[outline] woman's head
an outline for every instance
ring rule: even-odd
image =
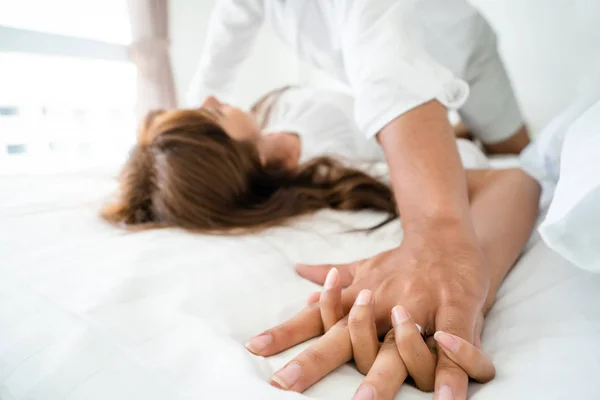
[[[233,139],[243,141],[257,141],[260,136],[260,129],[253,117],[249,114],[238,108],[220,101],[215,96],[210,96],[202,103],[202,109],[209,113],[216,123]]]
[[[119,193],[115,202],[105,207],[102,216],[111,222],[128,226],[153,227],[168,226],[208,232],[257,229],[282,223],[288,219],[324,208],[348,210],[373,209],[396,215],[395,206],[390,190],[386,185],[363,173],[343,166],[336,161],[326,158],[314,160],[293,171],[261,162],[255,141],[251,135],[243,137],[231,135],[211,112],[204,109],[151,112],[141,126],[137,142],[121,172]]]

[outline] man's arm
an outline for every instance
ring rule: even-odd
[[[424,229],[442,222],[455,224],[474,236],[469,210],[465,173],[459,157],[452,128],[448,121],[446,110],[438,101],[431,101],[398,117],[385,126],[378,135],[378,139],[384,149],[389,167],[392,186],[402,219],[404,228],[407,232]]]
[[[215,5],[210,17],[206,39],[199,64],[187,94],[186,102],[188,106],[196,107],[200,105],[208,95],[215,95],[227,102],[233,102],[234,88],[239,68],[250,52],[256,37],[262,25],[264,17],[263,0],[218,0]]]
[[[446,110],[439,102],[434,100],[417,107],[391,121],[378,134],[378,138],[385,152],[389,168],[392,187],[402,221],[405,235],[397,254],[409,254],[408,260],[400,255],[394,263],[409,263],[421,280],[426,283],[431,303],[436,305],[430,310],[435,330],[454,334],[471,342],[476,338],[477,318],[482,314],[489,287],[489,271],[471,219],[465,173],[461,164],[453,132],[448,120]],[[466,399],[468,376],[443,351],[439,351],[435,379],[435,391],[438,396],[445,391],[450,391],[455,399]]]
[[[468,201],[465,173],[460,161],[453,131],[447,118],[447,108],[455,109],[463,105],[468,94],[468,86],[430,56],[419,39],[423,29],[412,2],[357,0],[346,14],[342,43],[346,72],[355,97],[355,114],[358,125],[368,137],[376,135],[386,155],[392,187],[402,221],[405,235],[400,246],[369,259],[358,266],[360,275],[374,268],[373,282],[356,281],[356,288],[368,288],[378,292],[380,312],[386,313],[385,306],[401,305],[408,309],[415,321],[428,329],[443,330],[473,342],[477,322],[489,290],[489,271],[471,219]],[[466,399],[468,382],[467,374],[440,351],[436,369],[435,390],[437,395],[450,391],[457,400]],[[419,365],[407,354],[401,357],[411,365]],[[407,366],[411,375],[419,375],[418,370]]]

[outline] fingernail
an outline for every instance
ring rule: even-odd
[[[266,348],[273,340],[272,335],[268,334],[264,334],[255,337],[248,341],[245,345],[246,348],[253,353],[257,354]]]
[[[395,306],[392,310],[392,317],[394,325],[399,325],[408,319],[409,319],[409,316],[404,307],[399,306]]]
[[[271,377],[272,380],[278,384],[283,388],[287,390],[296,383],[300,376],[302,371],[301,366],[297,363],[290,363]]]
[[[365,289],[361,291],[360,291],[355,302],[355,305],[359,306],[368,304],[371,302],[372,294],[370,290]]]
[[[326,280],[324,285],[324,289],[327,290],[331,289],[336,284],[339,279],[339,274],[337,269],[336,268],[332,268],[327,275]]]
[[[437,331],[434,335],[434,339],[439,343],[446,349],[452,352],[457,352],[460,344],[458,340],[454,336],[442,331]]]
[[[352,399],[353,400],[374,400],[375,398],[374,390],[373,390],[372,386],[367,384],[362,384],[356,392]]]
[[[440,387],[436,396],[435,400],[454,400],[454,396],[450,387],[446,385]]]

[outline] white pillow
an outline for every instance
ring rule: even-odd
[[[573,124],[587,112],[600,98],[600,89],[582,96],[557,116],[538,134],[533,142],[522,151],[519,161],[521,168],[537,180],[542,185],[542,194],[540,202],[540,214],[544,217],[552,200],[560,174],[560,168],[563,145],[566,135]]]
[[[600,273],[600,100],[596,100],[580,117],[575,120],[566,131],[560,154],[560,173],[552,201],[546,217],[539,228],[539,232],[546,243],[554,250],[581,268]],[[554,166],[547,166],[545,179],[549,180]],[[547,160],[556,158],[556,151],[549,153]]]

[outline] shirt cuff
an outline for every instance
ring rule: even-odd
[[[469,95],[469,87],[467,83],[459,79],[454,79],[444,84],[442,90],[436,95],[429,97],[425,97],[410,95],[398,96],[398,98],[390,98],[388,102],[389,106],[361,127],[367,138],[371,138],[383,129],[388,124],[396,118],[432,100],[437,100],[443,105],[450,110],[457,110],[465,103]]]

